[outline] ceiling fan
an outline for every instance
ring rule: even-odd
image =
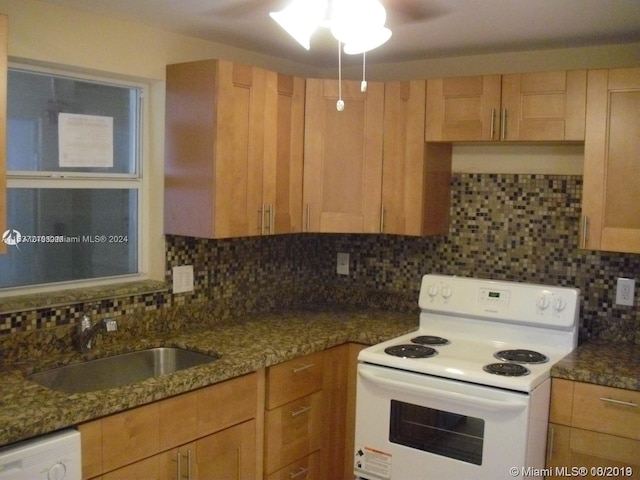
[[[234,18],[245,17],[249,15],[253,16],[268,15],[269,12],[282,10],[288,4],[288,0],[216,0],[214,6],[208,9],[208,13],[230,18]],[[419,22],[429,19],[438,14],[437,7],[425,5],[426,2],[415,0],[380,0],[387,12],[387,16],[390,25],[394,26],[408,23]],[[330,0],[338,3],[341,0]]]

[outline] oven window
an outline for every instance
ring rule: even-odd
[[[481,465],[484,433],[484,420],[476,418],[391,400],[391,420],[389,438],[391,442],[473,464]]]

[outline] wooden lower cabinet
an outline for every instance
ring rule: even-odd
[[[323,476],[321,468],[321,460],[320,451],[316,451],[306,457],[291,464],[265,477],[266,480],[323,480],[330,477]]]
[[[177,479],[266,480],[353,480],[353,465],[357,355],[364,345],[345,344],[294,359],[256,372],[79,425],[82,438],[83,480],[173,480]]]
[[[266,480],[287,479],[313,479],[353,480],[353,462],[355,415],[356,362],[358,352],[365,346],[356,344],[344,344],[271,367],[267,370],[264,451],[264,472]]]
[[[263,395],[258,395],[264,380],[264,371],[242,376],[201,389],[139,407],[83,424],[78,427],[82,435],[83,479],[93,478],[107,480],[177,479],[186,478],[193,480],[214,478],[247,480],[262,478],[261,463],[257,457],[258,448],[257,440],[262,437]]]
[[[550,421],[548,433],[547,466],[550,474],[547,478],[565,478],[569,476],[585,478],[604,478],[611,477],[640,479],[640,406],[640,392],[553,378],[550,412]]]
[[[205,480],[218,478],[226,480],[256,479],[255,456],[255,420],[251,420],[208,436],[191,443],[154,456],[108,473],[103,476],[103,480],[146,480],[150,479],[165,480],[178,480],[183,478],[193,480],[201,479]]]
[[[640,442],[635,440],[556,424],[549,424],[549,444],[547,460],[547,466],[552,474],[546,477],[550,479],[558,479],[570,476],[578,476],[582,478],[599,478],[614,477],[640,480]],[[586,474],[581,476],[579,468],[586,468]]]

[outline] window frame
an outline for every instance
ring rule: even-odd
[[[0,298],[26,294],[34,294],[73,289],[116,285],[131,282],[148,280],[148,271],[150,251],[149,228],[149,180],[145,174],[149,163],[148,154],[149,149],[147,128],[149,124],[149,106],[147,101],[151,87],[149,83],[137,79],[123,78],[119,75],[109,75],[106,71],[99,74],[90,74],[65,67],[54,68],[10,61],[8,65],[9,70],[54,76],[77,81],[85,81],[110,86],[137,89],[137,121],[134,128],[136,137],[135,147],[136,165],[132,173],[75,172],[39,171],[10,171],[7,164],[6,179],[6,190],[14,188],[79,188],[92,189],[96,188],[133,189],[137,190],[137,235],[138,241],[136,254],[137,258],[137,272],[133,273],[89,279],[81,279],[50,283],[0,288]]]

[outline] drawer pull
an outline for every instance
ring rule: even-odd
[[[290,479],[293,479],[298,478],[302,476],[306,476],[306,475],[310,470],[310,468],[303,468],[301,467],[298,472],[289,474]]]
[[[315,364],[311,363],[312,364],[308,364],[297,367],[292,369],[292,372],[295,374],[311,368],[315,366]]]
[[[291,416],[294,417],[307,412],[310,410],[311,410],[311,406],[306,406],[291,412]]]
[[[630,402],[619,400],[608,398],[600,397],[599,399],[604,402],[611,403],[617,405],[629,407],[633,408],[637,408],[639,404],[632,402]]]

